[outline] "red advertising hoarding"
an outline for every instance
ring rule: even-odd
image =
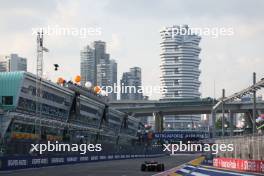
[[[230,158],[214,158],[213,162],[213,166],[218,167],[231,169],[235,170],[246,171],[256,172],[260,172],[264,173],[264,161],[258,160],[246,160]]]

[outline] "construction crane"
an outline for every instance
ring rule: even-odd
[[[37,33],[37,58],[36,77],[36,116],[41,117],[42,105],[41,99],[42,95],[42,89],[43,65],[43,52],[48,52],[49,50],[43,46],[43,31]]]
[[[40,32],[38,32],[37,39],[37,76],[40,78],[42,78],[43,74],[43,52],[48,52],[49,50],[43,46],[43,30],[40,34]]]

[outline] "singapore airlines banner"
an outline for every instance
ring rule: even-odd
[[[169,139],[174,140],[182,140],[195,139],[199,140],[201,139],[205,139],[209,138],[209,136],[208,132],[194,131],[175,131],[171,132],[166,132],[158,133],[154,133],[154,139],[160,139],[171,140]]]

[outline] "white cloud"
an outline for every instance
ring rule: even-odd
[[[44,55],[46,71],[54,81],[59,75],[68,78],[73,77],[79,73],[79,64],[80,60],[79,51],[83,46],[93,41],[98,39],[106,41],[108,50],[112,58],[117,59],[118,64],[119,76],[130,67],[137,66],[142,67],[143,79],[143,83],[147,85],[158,85],[160,73],[159,68],[160,60],[159,55],[160,51],[159,44],[160,40],[159,31],[162,26],[177,24],[188,24],[194,27],[216,26],[225,27],[234,27],[235,35],[231,37],[222,37],[215,39],[208,37],[203,37],[200,45],[202,49],[200,57],[202,60],[200,67],[202,71],[201,77],[202,85],[201,90],[204,96],[213,96],[213,83],[215,79],[217,87],[215,95],[220,96],[222,88],[226,88],[228,93],[241,89],[250,84],[252,71],[256,71],[259,77],[263,76],[263,71],[262,66],[264,62],[263,58],[264,52],[262,48],[264,39],[263,33],[264,29],[263,19],[264,15],[263,6],[263,2],[257,1],[231,1],[226,0],[217,2],[210,2],[209,0],[193,1],[178,1],[172,0],[160,1],[156,0],[152,1],[122,1],[116,0],[110,1],[106,0],[102,1],[63,1],[59,0],[55,1],[48,0],[39,2],[33,1],[19,2],[21,1],[7,1],[0,5],[0,54],[7,54],[12,52],[28,58],[30,71],[35,71],[36,47],[36,37],[31,35],[31,28],[35,27],[51,25],[58,25],[62,27],[102,27],[102,36],[90,36],[84,39],[78,37],[52,36],[45,36],[45,44],[51,51]],[[56,63],[61,65],[60,72],[54,72],[51,64]],[[158,98],[158,96],[153,96],[153,98]]]
[[[111,35],[111,39],[109,43],[108,42],[108,47],[109,53],[113,53],[118,52],[118,50],[122,49],[120,48],[122,44],[119,37],[117,33],[114,33]]]

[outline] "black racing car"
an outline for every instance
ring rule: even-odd
[[[141,167],[141,171],[155,171],[159,172],[164,171],[165,167],[164,169],[164,165],[163,163],[159,163],[155,161],[144,161],[146,162],[142,164]]]

